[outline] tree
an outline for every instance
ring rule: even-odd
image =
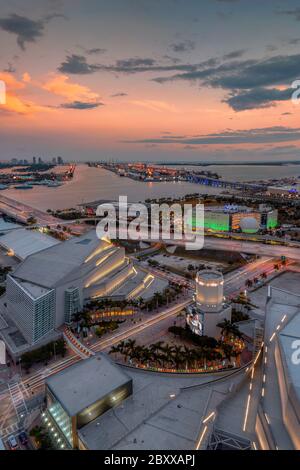
[[[220,345],[225,358],[227,359],[230,364],[231,362],[231,358],[233,354],[233,346],[227,343],[222,342],[221,345]]]
[[[230,321],[226,319],[221,322],[217,324],[217,327],[221,328],[221,335],[223,335],[227,336],[231,331],[231,327],[232,325]]]
[[[182,360],[182,350],[181,346],[176,345],[171,348],[171,360],[174,364],[176,369],[179,369],[179,365],[181,364]]]
[[[28,225],[35,225],[37,223],[37,219],[35,217],[31,216],[29,217],[28,217],[26,222],[27,222]]]

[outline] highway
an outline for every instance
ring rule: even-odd
[[[260,256],[266,256],[279,257],[283,255],[288,258],[300,261],[300,243],[294,242],[290,242],[290,246],[280,245],[278,240],[273,240],[273,244],[269,244],[259,241],[262,237],[258,235],[258,241],[247,241],[248,235],[238,235],[245,238],[240,240],[235,239],[233,240],[221,237],[205,235],[204,244],[203,249],[230,251],[243,253],[256,254]],[[69,225],[73,225],[77,221],[62,221],[45,212],[2,195],[0,195],[0,211],[24,223],[30,215],[37,219],[37,225],[44,226],[48,225],[55,226],[58,224]],[[165,244],[184,246],[187,240],[171,240],[164,240]],[[157,242],[162,242],[161,238],[154,240],[148,237],[148,225],[142,241]],[[119,230],[127,230],[127,224],[123,227],[119,226]],[[271,242],[270,237],[266,236],[266,241]]]
[[[25,224],[27,220],[31,215],[36,219],[38,224],[43,225],[58,224],[63,222],[57,219],[49,214],[38,209],[32,207],[28,205],[12,199],[2,195],[0,195],[0,212],[1,212]]]
[[[286,258],[292,259],[296,261],[300,261],[300,248],[286,246],[276,245],[272,245],[256,242],[251,242],[222,239],[215,238],[209,237],[205,237],[204,249],[216,250],[231,251],[242,253],[254,254],[260,256],[266,256],[277,257],[286,256]]]

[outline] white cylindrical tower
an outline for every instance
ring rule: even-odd
[[[202,270],[197,273],[196,280],[196,302],[203,312],[218,312],[222,309],[223,305],[223,295],[224,281],[222,273],[214,270]]]

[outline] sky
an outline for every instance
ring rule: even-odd
[[[265,161],[298,160],[300,153],[300,104],[291,99],[296,80],[300,80],[300,9],[298,0],[206,0],[38,0],[0,0],[0,79],[6,83],[6,104],[0,104],[0,160],[21,159],[39,156],[45,159],[60,155],[66,160],[79,161],[99,160],[187,162],[196,161]]]

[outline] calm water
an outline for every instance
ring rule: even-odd
[[[0,193],[43,210],[69,208],[81,203],[104,199],[109,200],[117,200],[119,195],[127,195],[129,201],[142,201],[148,198],[154,198],[168,196],[180,196],[191,193],[197,193],[215,194],[220,193],[222,189],[208,187],[182,182],[143,183],[126,178],[122,178],[103,169],[91,168],[85,165],[78,165],[73,180],[57,188],[40,187],[36,185],[33,189],[25,190],[8,189]],[[219,173],[225,179],[242,181],[275,178],[281,178],[285,176],[300,176],[300,165],[272,166],[214,166],[204,167],[204,168]]]
[[[35,186],[31,189],[25,190],[10,189],[0,192],[6,196],[23,202],[42,210],[70,208],[82,203],[98,200],[117,200],[120,194],[127,196],[129,202],[143,201],[148,198],[152,198],[181,195],[198,192],[215,194],[221,190],[183,182],[145,183],[118,176],[111,172],[98,168],[90,168],[85,165],[78,165],[73,180],[57,188],[51,188],[40,186]]]
[[[285,177],[300,177],[300,165],[288,165],[278,166],[260,165],[256,166],[250,165],[212,165],[204,167],[196,166],[188,166],[184,168],[199,170],[206,170],[215,172],[221,176],[224,180],[233,181],[247,181],[277,179]]]

